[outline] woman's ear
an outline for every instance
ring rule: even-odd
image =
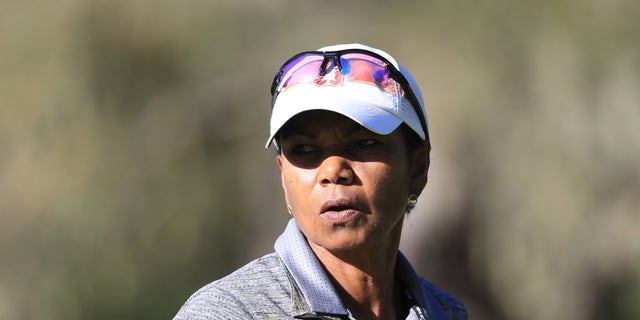
[[[410,187],[409,191],[419,196],[427,184],[428,176],[428,171],[430,164],[430,151],[431,149],[429,144],[425,144],[417,147],[411,152],[410,161],[411,176]]]

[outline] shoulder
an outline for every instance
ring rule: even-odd
[[[262,318],[263,313],[269,313],[269,309],[282,309],[281,305],[290,300],[290,287],[284,265],[281,260],[276,254],[272,253],[251,262],[225,277],[211,283],[196,291],[186,302],[179,311],[173,320],[182,319],[250,319]]]
[[[435,286],[429,282],[422,278],[421,279],[421,285],[428,291],[429,291],[448,316],[449,319],[456,320],[464,320],[468,319],[468,315],[466,310],[462,303],[449,293]]]

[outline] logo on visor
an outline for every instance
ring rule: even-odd
[[[337,66],[333,68],[332,67],[331,71],[323,75],[319,74],[315,81],[315,85],[318,86],[335,86],[342,85],[343,83],[343,77],[342,73],[338,67]]]

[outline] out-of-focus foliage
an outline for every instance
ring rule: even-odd
[[[416,210],[407,218],[402,248],[425,277],[463,299],[474,319],[640,319],[640,81],[639,2],[633,1],[349,1],[131,1],[113,0],[17,1],[0,2],[0,319],[170,319],[192,291],[269,251],[287,219],[272,151],[262,149],[268,131],[269,85],[277,66],[293,53],[335,43],[360,42],[386,49],[408,67],[423,87],[434,146],[429,184]]]

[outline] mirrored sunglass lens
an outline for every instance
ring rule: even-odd
[[[347,53],[340,56],[340,61],[341,73],[350,81],[367,83],[372,84],[384,89],[388,89],[390,78],[386,62],[376,57],[360,53]],[[306,54],[295,58],[288,62],[282,69],[282,81],[279,86],[279,91],[295,84],[305,84],[312,83],[317,79],[324,61],[324,56],[320,54]],[[327,67],[327,71],[334,68],[333,60],[329,60]]]
[[[282,82],[280,86],[281,89],[286,88],[287,86],[299,83],[309,83],[315,80],[318,75],[323,59],[323,57],[319,55],[304,55],[294,59],[285,65],[283,69]]]
[[[368,82],[380,86],[384,88],[388,85],[389,75],[385,65],[381,61],[373,59],[364,55],[352,55],[341,58],[343,74],[351,81]]]

